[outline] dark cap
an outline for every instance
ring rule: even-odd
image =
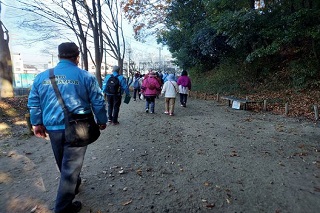
[[[57,55],[61,58],[71,58],[79,56],[79,49],[77,45],[75,43],[71,42],[64,42],[66,43],[61,43],[58,47],[58,51],[59,55]]]
[[[113,65],[112,71],[115,72],[119,72],[120,68],[120,67],[115,65],[114,67]]]

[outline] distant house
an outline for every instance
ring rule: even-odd
[[[39,72],[35,66],[33,65],[23,65],[23,67],[22,72],[14,72],[14,87],[17,88],[30,88],[33,83],[35,77]]]
[[[101,67],[101,75],[103,79],[107,74],[111,74],[112,72],[112,65],[107,64],[106,68],[105,65],[105,64],[106,63],[102,62]],[[90,61],[89,62],[88,72],[89,72],[94,75],[95,75],[96,71],[96,68],[94,64]]]
[[[15,88],[30,88],[36,75],[39,73],[38,69],[33,65],[28,65],[24,64],[20,54],[12,54],[13,70],[13,77],[14,75],[13,86]]]

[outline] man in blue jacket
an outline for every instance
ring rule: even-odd
[[[117,125],[119,124],[118,119],[118,117],[120,109],[121,101],[123,93],[125,93],[129,97],[130,93],[126,80],[123,76],[124,75],[119,75],[120,66],[114,66],[112,72],[112,74],[107,75],[103,81],[102,90],[106,95],[107,96],[108,108],[108,114],[109,120],[107,121],[113,124],[113,125]],[[115,83],[115,80],[110,81],[112,77],[112,79],[117,78],[116,80],[117,82]],[[113,87],[112,89],[111,87],[111,83],[112,85]],[[113,85],[113,84],[119,84],[117,85]]]
[[[60,180],[54,209],[55,213],[67,213],[79,212],[81,208],[81,202],[77,201],[73,202],[81,182],[80,174],[87,146],[83,147],[71,147],[70,143],[65,141],[65,133],[64,114],[62,108],[59,103],[49,78],[49,69],[37,75],[31,89],[28,100],[28,106],[30,113],[30,119],[35,136],[45,138],[48,132],[56,162],[60,171]],[[79,48],[74,42],[63,43],[58,46],[59,58],[60,61],[54,69],[57,85],[62,97],[69,112],[76,114],[88,114],[93,113],[101,130],[106,129],[107,118],[105,102],[102,92],[95,77],[87,71],[81,69],[77,66],[79,62]]]

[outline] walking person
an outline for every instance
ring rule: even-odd
[[[139,96],[141,89],[141,76],[139,72],[138,72],[136,73],[135,74],[133,84],[134,91],[133,92],[133,98],[135,102],[136,100],[137,95],[138,93],[138,97],[140,100],[140,96]]]
[[[145,79],[143,81],[141,89],[141,92],[144,96],[146,100],[145,111],[146,113],[150,112],[152,115],[155,111],[155,101],[156,97],[161,91],[161,86],[158,80],[157,79],[156,73],[152,72],[151,72],[147,75],[145,75]]]
[[[120,67],[118,66],[113,66],[112,74],[107,75],[103,81],[102,90],[106,95],[108,104],[108,118],[109,118],[108,122],[114,125],[118,125],[119,124],[118,117],[123,93],[130,97],[130,93],[126,80],[123,75],[119,75]]]
[[[162,83],[164,84],[167,80],[167,78],[169,74],[166,72],[162,75]]]
[[[169,74],[167,78],[167,80],[164,84],[161,91],[161,95],[164,95],[165,99],[165,112],[163,113],[171,115],[172,116],[174,115],[174,111],[175,105],[176,95],[179,91],[177,81],[176,83],[174,74]]]
[[[80,171],[81,171],[87,146],[79,147],[71,146],[71,143],[65,139],[65,121],[64,112],[59,102],[53,87],[50,82],[49,75],[50,70],[47,70],[37,75],[33,83],[28,99],[28,106],[30,113],[30,121],[32,125],[35,136],[45,138],[49,135],[54,156],[60,172],[60,180],[54,210],[55,213],[72,213],[79,212],[82,206],[81,202],[77,201],[73,201],[81,183]],[[79,48],[74,42],[63,43],[58,46],[59,58],[59,62],[53,70],[59,91],[68,111],[83,117],[88,116],[95,116],[97,123],[101,131],[106,128],[107,118],[105,102],[102,92],[98,84],[96,77],[85,70],[81,69],[77,66],[79,62]]]
[[[156,76],[156,78],[158,81],[160,85],[160,88],[162,88],[163,83],[161,78],[159,74],[159,72],[155,72]],[[159,97],[160,93],[159,92],[156,96],[157,99],[159,99]]]
[[[191,80],[188,76],[188,72],[185,70],[183,70],[180,77],[178,79],[177,84],[179,85],[180,103],[182,107],[186,107],[187,100],[188,96],[189,90],[191,90]]]

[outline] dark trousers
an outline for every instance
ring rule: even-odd
[[[140,100],[139,92],[140,94],[140,88],[136,89],[134,89],[133,95],[133,99],[136,100],[136,97],[138,93],[138,97]]]
[[[87,146],[83,147],[70,147],[70,144],[65,142],[65,138],[64,129],[59,131],[48,131],[54,156],[58,167],[60,171],[60,180],[55,203],[55,213],[59,213],[64,212],[69,208],[72,202],[75,197],[75,191],[77,183],[78,178],[80,175],[81,169],[83,164],[84,158],[86,152]]]
[[[180,101],[181,105],[186,106],[188,95],[189,94],[184,94],[180,93]]]
[[[149,109],[149,104],[150,106],[150,112],[154,113],[155,107],[155,100],[156,96],[145,96],[146,102],[146,104],[145,109]]]
[[[121,102],[122,96],[120,95],[107,95],[108,107],[108,119],[112,121],[113,123],[117,123],[118,121],[118,117],[120,109]]]

